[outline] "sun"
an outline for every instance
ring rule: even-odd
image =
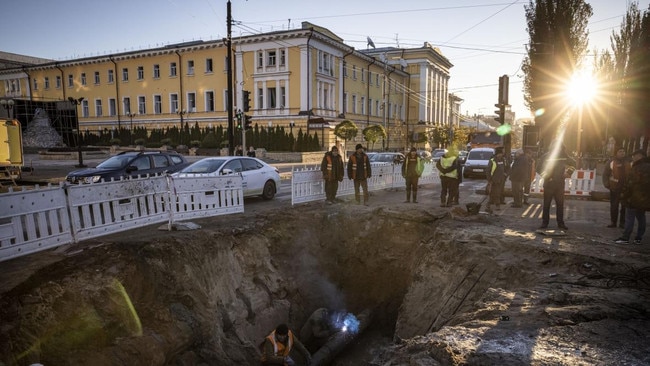
[[[585,73],[577,73],[571,78],[566,87],[566,95],[572,105],[577,106],[588,104],[592,102],[597,94],[598,88],[596,81],[592,76]]]

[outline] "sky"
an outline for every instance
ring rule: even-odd
[[[522,62],[525,56],[528,37],[524,7],[530,0],[403,0],[396,2],[380,2],[373,0],[231,0],[232,15],[235,22],[232,28],[233,37],[302,27],[301,22],[306,21],[327,28],[357,50],[368,48],[367,37],[371,38],[376,47],[422,47],[425,41],[440,49],[443,55],[454,65],[450,70],[449,91],[462,98],[461,113],[472,115],[476,114],[493,115],[498,95],[498,80],[501,75],[509,75],[509,101],[517,118],[529,117],[530,113],[524,105]],[[148,48],[194,40],[217,40],[227,36],[226,20],[227,0],[21,0],[8,2],[3,8],[3,35],[0,45],[2,51],[57,60],[65,60]],[[610,50],[610,36],[619,30],[631,0],[585,0],[593,7],[593,15],[589,21],[589,50]],[[639,10],[647,10],[650,0],[638,0]]]

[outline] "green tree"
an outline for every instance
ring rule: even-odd
[[[346,119],[341,122],[337,125],[335,127],[334,131],[334,135],[345,141],[344,142],[344,149],[347,150],[347,141],[353,139],[357,136],[358,132],[358,128],[355,123],[351,121]]]
[[[588,21],[593,13],[591,6],[583,0],[530,0],[528,5],[524,5],[529,36],[528,52],[522,63],[522,69],[525,75],[524,84],[524,98],[527,106],[536,116],[536,123],[540,128],[541,142],[544,147],[548,146],[560,126],[560,122],[565,120],[568,109],[564,95],[564,88],[567,82],[580,66],[586,52],[588,33],[586,29]]]
[[[374,145],[380,138],[385,139],[387,135],[386,131],[382,125],[374,124],[367,127],[362,130],[362,134],[365,140],[371,143],[371,149],[374,149]]]

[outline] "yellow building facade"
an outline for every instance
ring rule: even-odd
[[[381,124],[389,135],[383,143],[384,149],[401,150],[411,145],[407,138],[417,129],[449,125],[451,113],[447,86],[452,65],[438,50],[425,43],[422,48],[408,49],[387,48],[358,51],[328,30],[309,23],[303,23],[303,28],[236,38],[232,39],[233,115],[242,109],[242,91],[250,92],[250,112],[253,123],[263,128],[280,126],[295,133],[300,129],[312,135],[317,132],[324,150],[335,143],[334,126],[347,118],[356,123],[360,130],[372,124]],[[1,98],[7,99],[52,102],[63,108],[78,108],[80,130],[89,132],[138,127],[150,129],[179,126],[183,123],[205,127],[228,126],[228,85],[227,48],[223,41],[196,41],[157,48],[63,61],[55,61],[0,70]],[[82,99],[78,107],[69,102],[68,98]],[[360,132],[355,143],[365,143]]]

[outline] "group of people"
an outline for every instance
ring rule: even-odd
[[[623,232],[621,236],[613,241],[618,244],[625,244],[629,243],[636,221],[637,229],[633,242],[640,245],[646,228],[646,219],[645,212],[650,210],[650,162],[644,150],[636,150],[631,155],[631,159],[627,159],[625,149],[619,148],[605,167],[603,175],[603,185],[610,190],[610,221],[609,228],[622,228]]]
[[[250,157],[256,157],[256,154],[255,149],[253,146],[249,146],[247,153],[247,156]],[[237,145],[235,149],[235,155],[238,156],[243,156],[243,149],[242,145]]]

